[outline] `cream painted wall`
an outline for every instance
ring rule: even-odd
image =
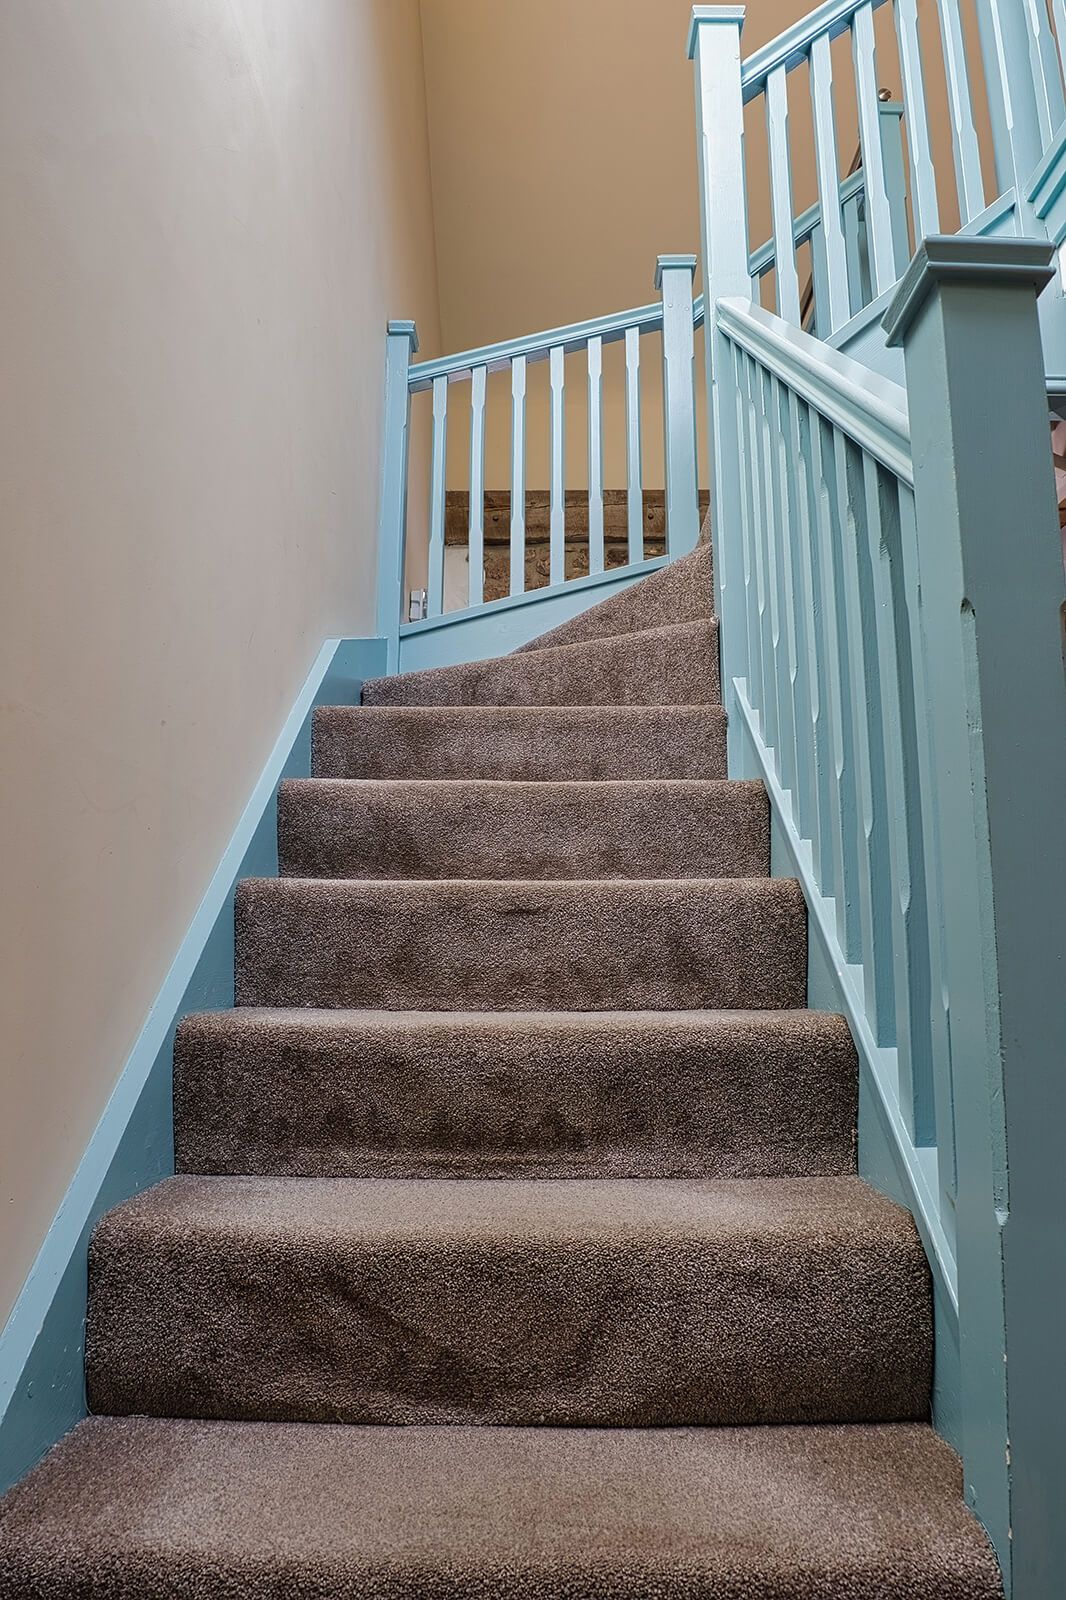
[[[415,315],[428,353],[440,346],[418,0],[5,0],[0,9],[0,371],[0,462],[3,910],[0,955],[0,1323],[4,1320],[276,734],[325,636],[371,632],[385,318]]]

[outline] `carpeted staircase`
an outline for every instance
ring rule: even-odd
[[[806,917],[798,885],[770,878],[767,804],[759,785],[727,782],[708,551],[706,547],[506,658],[367,683],[362,706],[316,713],[314,779],[285,784],[279,802],[280,879],[243,883],[236,909],[236,1010],[186,1019],[175,1048],[176,1176],[108,1213],[92,1238],[86,1366],[91,1416],[0,1507],[0,1600],[957,1600],[992,1600],[1001,1590],[987,1542],[963,1505],[959,1462],[929,1427],[933,1319],[927,1266],[911,1217],[855,1176],[856,1057],[843,1020],[806,1011]]]

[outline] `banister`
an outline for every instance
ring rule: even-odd
[[[582,349],[595,337],[605,344],[622,340],[629,329],[638,329],[642,334],[657,331],[662,328],[663,314],[661,301],[648,305],[458,353],[431,361],[413,364],[408,375],[411,393],[429,389],[435,379],[444,375],[451,379],[468,376],[470,369],[484,367],[490,372],[506,369],[516,357],[525,357],[528,363],[548,359],[552,350],[561,347],[566,354]]]
[[[865,0],[824,0],[823,4],[815,8],[743,62],[741,72],[742,99],[746,104],[764,90],[769,73],[780,67],[790,70],[803,62],[816,38],[824,35],[831,39],[850,28],[852,17]],[[877,9],[886,0],[872,0],[873,9]],[[697,11],[718,9],[697,7]]]
[[[715,322],[720,333],[752,357],[907,485],[914,483],[906,392],[899,386],[762,308],[737,297],[718,301]]]

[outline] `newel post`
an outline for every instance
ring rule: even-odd
[[[1013,1600],[1054,1600],[1066,1572],[1066,1392],[1062,1372],[1066,1301],[1066,835],[1066,676],[1063,659],[1064,581],[1036,296],[1052,275],[1052,249],[1044,240],[929,238],[913,260],[884,322],[890,344],[904,348],[913,448],[919,567],[943,909],[944,970],[949,1009],[957,1182],[956,1216],[962,1380],[961,1409],[966,1493],[1014,1573]]]
[[[694,369],[693,281],[696,264],[695,255],[661,255],[657,260],[655,287],[661,291],[663,308],[663,363],[664,455],[667,553],[672,559],[694,550],[699,538],[699,512],[696,435]]]
[[[387,641],[388,672],[394,672],[398,664],[400,622],[403,610],[410,402],[408,382],[411,357],[419,348],[415,324],[411,321],[389,321],[387,333],[383,427],[382,481],[379,512],[376,622],[377,633]]]
[[[746,679],[748,651],[744,602],[741,503],[741,461],[734,371],[730,349],[717,327],[716,304],[724,296],[751,296],[743,151],[743,116],[740,37],[745,13],[743,6],[694,6],[687,51],[694,63],[706,317],[704,329],[712,499],[715,604],[720,623],[722,701],[729,715],[729,775],[740,776],[741,722],[735,706],[734,679]]]

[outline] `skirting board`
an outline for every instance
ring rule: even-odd
[[[318,704],[357,703],[363,679],[385,672],[386,645],[383,639],[333,640],[324,643],[285,723],[130,1054],[0,1338],[0,1493],[19,1478],[86,1413],[83,1366],[88,1241],[94,1224],[107,1209],[173,1172],[172,1051],[176,1024],[190,1011],[233,1006],[233,896],[241,877],[277,875],[276,796],[281,779],[310,775],[311,710]]]

